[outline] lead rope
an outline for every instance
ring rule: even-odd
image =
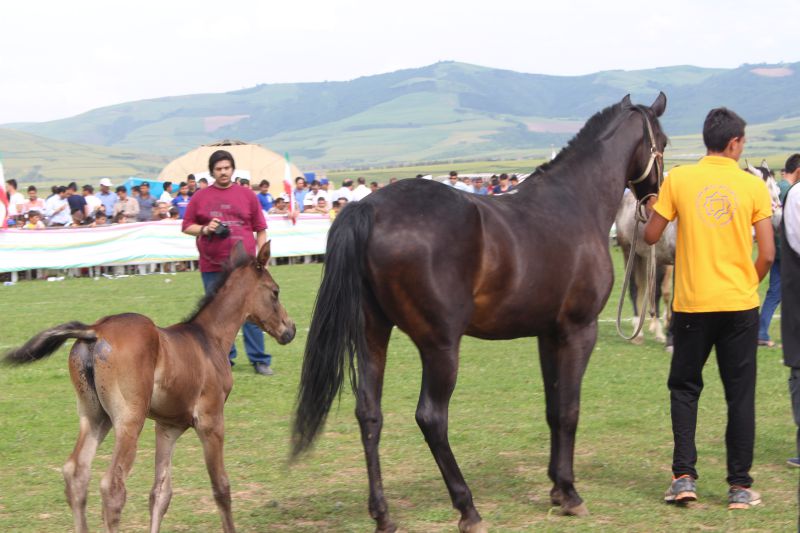
[[[624,339],[630,341],[636,338],[640,333],[643,327],[648,308],[655,308],[655,283],[656,273],[655,246],[651,244],[646,267],[647,278],[643,303],[638,322],[632,335],[628,336],[622,331],[622,310],[633,270],[633,265],[636,258],[636,248],[638,241],[639,225],[647,222],[646,214],[643,208],[650,197],[657,196],[654,192],[638,200],[635,215],[635,223],[631,247],[629,254],[621,293],[618,305],[616,321],[616,328],[619,335]]]

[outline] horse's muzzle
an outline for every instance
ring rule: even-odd
[[[295,322],[291,322],[285,329],[284,331],[277,340],[282,345],[287,344],[293,340],[295,336],[296,332],[296,327],[294,323]]]

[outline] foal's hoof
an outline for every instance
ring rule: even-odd
[[[573,507],[562,507],[562,514],[566,516],[571,516],[584,517],[590,515],[588,508],[583,502],[578,505]]]
[[[472,523],[464,523],[464,521],[459,521],[459,529],[460,533],[488,533],[489,529],[487,524],[483,521]]]
[[[378,526],[376,527],[375,532],[376,533],[394,533],[397,531],[397,527],[393,522],[389,522],[388,524],[382,527]]]

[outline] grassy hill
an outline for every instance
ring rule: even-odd
[[[261,85],[227,93],[165,97],[100,108],[71,118],[43,123],[12,124],[6,127],[64,141],[100,145],[132,153],[155,153],[171,158],[195,146],[228,137],[257,142],[279,152],[288,151],[297,163],[307,168],[347,168],[415,162],[488,159],[541,158],[548,155],[552,146],[562,146],[591,114],[631,92],[635,101],[649,104],[660,89],[666,92],[670,103],[662,124],[678,145],[691,153],[701,147],[693,137],[682,137],[698,131],[708,108],[725,104],[740,113],[750,124],[759,125],[759,147],[772,152],[794,149],[800,130],[800,63],[781,65],[744,65],[733,70],[679,66],[635,71],[608,71],[582,76],[554,76],[521,73],[453,62],[442,63],[339,82]]]
[[[96,183],[100,178],[107,177],[118,180],[134,175],[156,175],[168,160],[164,156],[145,155],[109,147],[84,145],[45,138],[28,133],[0,128],[0,153],[6,176],[16,178],[25,185],[34,184],[48,185],[57,183],[62,184],[75,180],[81,183]]]

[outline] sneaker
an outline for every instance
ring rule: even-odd
[[[740,509],[748,509],[761,503],[761,497],[759,493],[748,488],[737,486],[731,486],[728,493],[728,499],[729,503],[728,508],[729,510]]]
[[[787,464],[790,466],[795,467],[800,467],[800,457],[795,457],[787,460]]]
[[[272,376],[274,373],[270,365],[264,363],[258,362],[253,365],[255,373],[266,376]]]
[[[674,478],[668,490],[666,491],[664,499],[666,503],[670,503],[683,504],[697,500],[696,489],[696,480],[689,475],[684,475]]]

